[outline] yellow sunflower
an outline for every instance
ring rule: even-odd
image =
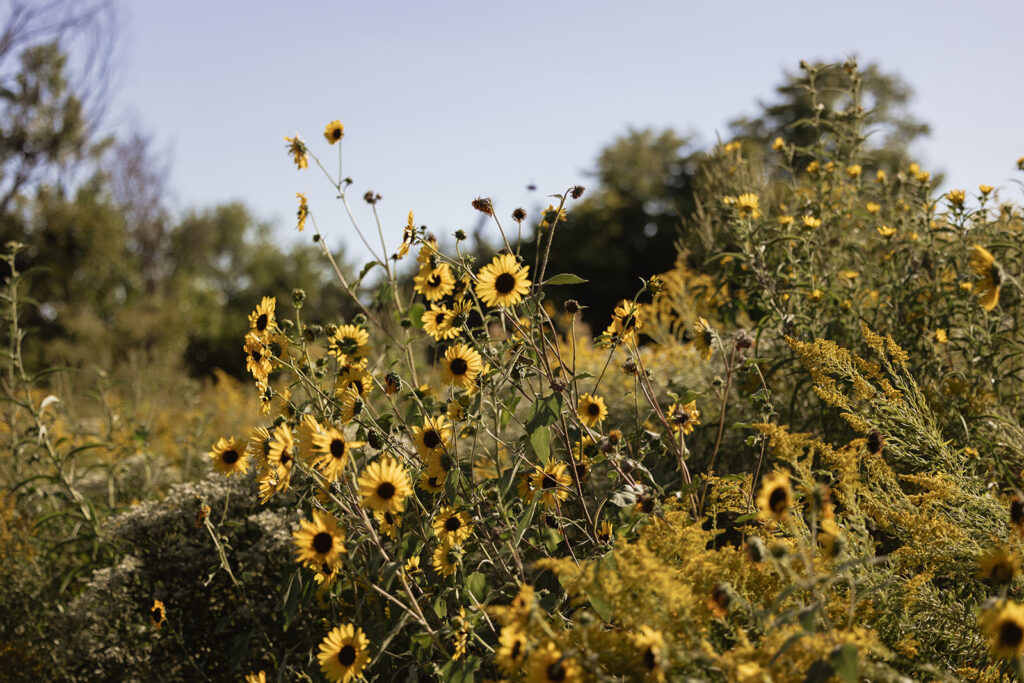
[[[258,465],[261,469],[268,467],[268,456],[270,448],[271,437],[269,431],[264,426],[255,426],[251,430],[246,449],[256,460]]]
[[[412,492],[409,476],[404,467],[393,459],[385,457],[370,464],[363,471],[358,480],[359,493],[362,497],[362,505],[376,511],[403,512],[405,500]]]
[[[666,417],[671,427],[673,432],[678,432],[681,428],[684,435],[690,435],[694,430],[695,426],[700,425],[700,411],[697,409],[695,400],[683,405],[679,405],[674,403],[669,406],[666,412]]]
[[[249,316],[250,331],[255,334],[262,340],[266,340],[271,333],[275,331],[277,327],[275,314],[276,306],[276,298],[264,296],[256,308]]]
[[[328,340],[329,353],[337,358],[339,364],[349,364],[366,356],[369,342],[369,337],[366,330],[356,325],[348,324],[339,326],[335,332]]]
[[[482,359],[478,352],[465,344],[457,344],[447,349],[442,364],[442,376],[444,381],[449,384],[457,385],[464,388],[472,387],[476,378],[481,372],[483,368]]]
[[[248,461],[243,449],[236,444],[234,438],[226,439],[221,437],[214,445],[208,455],[213,461],[213,466],[215,470],[227,476],[234,474],[244,474],[248,469]]]
[[[1024,606],[1013,602],[1003,602],[998,606],[983,613],[979,619],[980,624],[991,639],[990,645],[993,656],[1000,659],[1015,659],[1024,655]]]
[[[369,661],[368,640],[362,630],[349,624],[333,628],[320,644],[318,658],[322,671],[328,679],[336,683],[347,683],[361,675]]]
[[[366,397],[373,388],[373,380],[370,374],[365,370],[363,366],[356,366],[350,365],[339,375],[336,385],[336,396],[340,398],[344,399],[345,394],[350,388],[362,397]]]
[[[455,285],[455,279],[450,267],[447,263],[440,263],[435,268],[426,263],[414,278],[414,290],[430,302],[437,301],[453,292]]]
[[[344,545],[345,536],[344,531],[338,528],[337,520],[332,515],[315,508],[312,513],[313,521],[301,520],[301,528],[293,533],[294,544],[296,545],[296,561],[305,566],[314,569],[327,565],[336,565],[340,560],[340,554],[347,552]]]
[[[313,454],[316,458],[313,463],[324,475],[329,481],[336,481],[341,479],[351,449],[363,446],[366,442],[347,441],[342,433],[334,428],[329,428],[312,435]]]
[[[610,336],[616,336],[624,343],[635,341],[637,333],[642,326],[642,313],[643,305],[624,299],[618,304],[614,310],[611,322],[603,334]]]
[[[632,638],[634,645],[638,650],[642,669],[649,678],[659,681],[665,681],[663,665],[664,640],[660,632],[645,625],[640,627],[639,632],[634,634]]]
[[[329,144],[333,145],[340,141],[344,134],[344,126],[338,119],[327,124],[324,131],[324,136]]]
[[[442,454],[450,448],[452,437],[452,429],[443,415],[436,418],[425,417],[423,426],[412,426],[412,432],[414,443],[421,458],[425,459],[429,456]]]
[[[269,374],[273,369],[271,354],[264,343],[255,333],[250,332],[246,335],[243,349],[246,354],[246,370],[252,374],[254,378],[258,381],[266,382]]]
[[[614,529],[610,522],[603,520],[597,530],[597,539],[602,543],[610,543],[614,534]]]
[[[161,600],[154,599],[153,605],[150,609],[150,617],[153,625],[158,631],[166,620],[166,612],[164,604]]]
[[[698,318],[693,326],[694,336],[694,344],[704,361],[709,361],[713,353],[713,346],[715,337],[713,329],[705,318]]]
[[[432,525],[435,533],[443,544],[450,545],[457,545],[464,541],[471,535],[473,528],[468,513],[464,511],[459,511],[449,505],[441,508],[435,517]]]
[[[347,424],[360,417],[363,413],[365,407],[365,403],[363,399],[355,389],[351,388],[344,393],[342,399],[342,403],[339,418],[342,424]]]
[[[440,575],[445,577],[454,575],[459,565],[461,557],[461,549],[457,546],[441,543],[434,550],[432,554],[432,565],[435,572]]]
[[[308,151],[304,141],[296,134],[293,138],[285,137],[285,141],[288,143],[287,148],[288,153],[292,155],[294,163],[299,171],[308,167]]]
[[[543,468],[537,467],[531,478],[530,485],[534,492],[540,493],[543,504],[550,509],[558,506],[559,501],[564,501],[568,496],[571,479],[566,472],[566,467],[564,463],[552,460]]]
[[[266,675],[264,671],[260,671],[255,673],[250,673],[245,676],[244,683],[266,683]]]
[[[505,626],[501,631],[499,638],[499,648],[494,659],[502,673],[508,676],[513,676],[519,671],[525,659],[527,647],[527,640],[523,631],[514,626]]]
[[[489,307],[507,307],[517,305],[529,291],[531,283],[527,278],[529,266],[518,263],[512,254],[502,254],[495,257],[492,262],[481,268],[477,276],[476,291],[483,303]]]
[[[997,305],[1003,278],[1001,268],[989,251],[980,245],[974,245],[970,261],[970,267],[980,279],[974,284],[974,289],[979,297],[979,305],[986,311],[991,311]]]
[[[587,426],[593,428],[607,417],[608,411],[603,398],[599,396],[593,396],[588,393],[584,393],[579,398],[577,406],[577,414],[581,422]]]
[[[762,479],[761,489],[757,499],[757,504],[760,511],[760,519],[765,520],[783,520],[793,505],[793,494],[789,476],[784,472],[776,472]]]
[[[287,423],[282,423],[272,432],[267,455],[268,466],[275,468],[282,469],[290,472],[296,455],[295,444],[292,432]]]
[[[527,675],[525,679],[526,683],[575,683],[583,681],[583,671],[574,658],[565,656],[554,643],[548,642],[544,646],[531,653],[527,666]]]
[[[452,339],[458,336],[459,330],[450,326],[448,322],[451,313],[450,309],[443,305],[431,304],[430,309],[424,312],[420,319],[423,324],[423,330],[436,341]]]
[[[444,488],[444,484],[446,476],[444,472],[438,473],[425,470],[420,475],[417,485],[423,490],[429,493],[436,493],[441,492]]]
[[[402,525],[402,520],[401,516],[389,511],[378,511],[374,513],[374,518],[378,521],[380,532],[393,539],[397,539],[399,530]]]
[[[757,195],[752,193],[745,193],[738,196],[735,203],[735,206],[741,216],[748,217],[754,219],[760,218],[761,213],[759,210],[759,199]]]

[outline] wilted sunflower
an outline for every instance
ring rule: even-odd
[[[460,562],[461,549],[457,546],[441,543],[434,550],[432,554],[432,566],[435,572],[445,577],[454,575]]]
[[[527,641],[524,632],[518,628],[510,625],[502,628],[499,638],[499,647],[494,660],[501,672],[508,676],[512,676],[520,670],[526,655]]]
[[[764,477],[757,500],[761,519],[766,521],[771,519],[780,520],[784,518],[793,504],[793,494],[788,474],[784,472],[776,472],[771,475]]]
[[[479,353],[466,344],[457,344],[447,349],[442,364],[442,377],[444,382],[466,388],[471,388],[476,378],[481,372],[484,367]]]
[[[342,433],[334,428],[329,428],[312,435],[313,453],[316,459],[313,464],[321,471],[328,480],[335,481],[341,479],[351,449],[363,446],[366,442],[347,441]]]
[[[340,325],[335,332],[328,340],[329,353],[335,356],[339,364],[351,364],[365,357],[368,349],[369,335],[365,329],[352,324]]]
[[[255,333],[260,340],[266,340],[277,328],[275,313],[276,305],[276,298],[264,296],[253,312],[249,316],[250,331]]]
[[[288,143],[287,147],[288,153],[293,156],[293,160],[299,170],[304,169],[308,167],[308,151],[304,141],[296,134],[293,138],[285,137],[285,141]]]
[[[997,305],[1003,276],[1001,268],[989,251],[980,245],[974,245],[970,261],[970,267],[980,279],[974,284],[974,289],[979,297],[979,305],[986,311],[991,311]]]
[[[421,317],[421,321],[423,325],[423,330],[436,341],[441,341],[455,338],[459,335],[459,330],[450,326],[448,322],[450,316],[451,310],[443,305],[431,304],[430,309],[424,312]]]
[[[358,482],[359,492],[362,497],[362,505],[376,511],[389,511],[399,513],[404,509],[405,500],[412,492],[409,476],[404,467],[392,459],[385,457],[374,462],[367,466],[359,477]]]
[[[236,445],[234,438],[226,439],[221,437],[214,445],[208,455],[213,461],[213,466],[215,470],[227,476],[245,473],[248,469],[248,461],[243,449]]]
[[[645,625],[640,627],[639,632],[632,635],[633,644],[639,652],[639,658],[645,675],[654,680],[661,681],[665,680],[663,665],[664,639],[660,632]]]
[[[421,458],[425,459],[432,455],[439,455],[447,451],[451,447],[452,429],[443,415],[435,418],[426,417],[422,426],[412,426],[412,432],[414,443]]]
[[[584,680],[582,669],[574,658],[565,656],[554,643],[548,642],[543,647],[536,650],[530,655],[527,665],[527,676],[525,680],[529,683],[574,683]]]
[[[992,655],[1000,659],[1014,659],[1024,655],[1024,606],[1013,602],[1004,602],[1000,606],[987,610],[979,617],[979,621],[984,629],[991,639],[990,644]]]
[[[467,539],[471,535],[473,527],[470,523],[470,519],[468,513],[464,511],[459,511],[450,506],[445,506],[438,511],[433,523],[433,529],[442,543],[449,545],[456,545]]]
[[[399,530],[402,524],[402,520],[401,516],[389,511],[379,512],[374,513],[375,519],[378,521],[380,532],[393,539],[397,539]]]
[[[430,302],[437,301],[453,292],[455,284],[455,279],[450,267],[447,263],[441,263],[432,268],[429,263],[422,266],[418,273],[414,278],[414,290]]]
[[[318,659],[322,671],[328,679],[336,683],[346,683],[361,675],[369,660],[368,646],[369,642],[362,630],[349,624],[333,628],[320,645]]]
[[[602,397],[585,393],[579,396],[577,407],[577,415],[582,423],[589,427],[594,427],[608,416],[608,410]]]
[[[571,483],[571,477],[566,473],[566,464],[552,460],[543,468],[537,467],[530,480],[530,487],[536,492],[540,494],[543,504],[549,509],[557,507],[559,502],[565,500],[568,496],[569,491],[568,487]]]
[[[340,559],[340,554],[347,552],[344,545],[345,536],[344,531],[338,528],[337,520],[332,515],[315,508],[312,512],[313,522],[302,520],[300,529],[293,533],[293,539],[296,546],[296,561],[305,566],[316,570],[324,565],[336,565]]]
[[[324,136],[329,144],[333,145],[340,141],[344,134],[344,126],[338,119],[327,124],[324,131]]]
[[[297,211],[297,229],[300,233],[304,230],[305,224],[309,216],[309,211],[308,200],[305,194],[301,193],[296,193],[296,198],[299,199],[299,205]]]
[[[706,319],[701,317],[697,319],[693,326],[694,336],[694,345],[698,350],[703,360],[709,361],[713,353],[713,346],[715,337],[713,329]]]
[[[694,430],[695,426],[700,425],[700,411],[697,409],[695,400],[684,405],[670,404],[666,412],[666,417],[671,427],[673,432],[677,432],[681,429],[684,435],[690,435]]]
[[[519,304],[524,296],[528,293],[531,283],[527,278],[530,266],[518,263],[512,254],[502,254],[495,257],[492,262],[481,268],[477,276],[476,291],[483,303],[489,307],[507,307]]]
[[[159,630],[162,626],[166,619],[166,612],[164,604],[162,601],[155,599],[153,605],[150,609],[150,615],[151,621],[154,627]]]

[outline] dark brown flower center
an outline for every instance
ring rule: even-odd
[[[1015,524],[1024,524],[1024,502],[1020,499],[1015,499],[1011,502],[1010,509],[1010,515],[1011,521]]]
[[[1012,648],[1017,648],[1024,640],[1024,628],[1016,622],[1007,620],[1000,625],[998,634],[999,638],[999,644],[1005,647]]]
[[[222,453],[222,461],[225,463],[230,465],[236,463],[240,458],[239,454],[236,450],[232,449],[228,449]]]
[[[438,447],[443,443],[440,435],[435,429],[428,429],[423,434],[423,441],[425,446],[429,449],[434,449]]]
[[[774,514],[779,515],[784,512],[788,507],[788,496],[785,488],[781,486],[778,486],[773,489],[769,496],[768,501],[769,508]]]
[[[269,319],[268,315],[264,313],[265,314],[260,314],[257,318],[255,326],[257,330],[261,332],[265,331],[269,323]]]
[[[652,647],[648,647],[645,651],[643,655],[643,660],[645,667],[649,670],[654,670],[657,665],[657,656],[654,652]]]
[[[510,650],[510,658],[513,660],[517,660],[520,656],[522,652],[522,641],[517,639],[513,644]]]
[[[331,550],[333,546],[333,538],[331,534],[324,531],[321,531],[314,536],[312,542],[313,549],[320,554],[325,554]]]
[[[560,682],[565,680],[567,674],[565,668],[560,661],[556,661],[548,666],[546,669],[546,675],[549,681],[553,681]]]
[[[343,666],[348,667],[354,663],[356,659],[356,650],[352,645],[347,644],[341,648],[338,653],[338,660]]]
[[[516,279],[511,273],[502,273],[496,277],[494,287],[499,294],[506,295],[510,293],[515,289]]]
[[[395,518],[393,514],[389,511],[384,513],[384,519],[387,524],[391,525],[395,523]]]
[[[339,459],[345,456],[346,452],[346,441],[339,439],[332,439],[329,449],[332,456]]]
[[[458,530],[462,525],[460,520],[457,516],[453,515],[446,520],[444,524],[444,528],[449,532],[454,532]]]
[[[159,623],[163,618],[163,609],[160,607],[154,607],[151,611],[151,616],[153,621]]]
[[[650,514],[654,509],[655,502],[653,498],[645,498],[640,502],[641,510],[644,514]]]
[[[600,412],[600,406],[596,403],[592,402],[588,404],[586,411],[589,415],[593,417],[599,416]]]
[[[558,479],[551,475],[552,474],[545,473],[543,478],[542,487],[544,489],[550,489],[558,487]]]
[[[394,497],[396,490],[395,486],[389,482],[382,482],[378,487],[376,493],[382,499],[386,501]]]
[[[440,482],[438,477],[433,476],[428,478],[428,485],[435,488],[440,486]]]
[[[468,364],[464,358],[457,357],[450,361],[450,370],[453,375],[457,376],[464,375],[468,369]]]
[[[435,274],[429,277],[427,281],[428,286],[432,288],[438,288],[441,284],[441,278],[439,274]]]
[[[435,323],[436,326],[440,326],[442,325],[447,314],[445,312],[441,312],[436,314]]]
[[[331,137],[335,140],[340,140],[342,137],[342,129],[337,127],[331,130]]]

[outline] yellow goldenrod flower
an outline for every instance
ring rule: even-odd
[[[947,344],[949,340],[946,330],[942,328],[937,328],[934,334],[935,342],[942,344]]]
[[[989,185],[982,184],[978,186],[980,193],[984,196],[988,196],[994,189],[994,187]]]
[[[807,215],[802,216],[802,221],[805,227],[812,228],[816,228],[821,227],[822,223],[821,219],[813,216]]]
[[[946,196],[948,201],[956,208],[962,208],[966,198],[966,192],[960,188],[948,191]]]
[[[866,203],[866,209],[869,214],[875,214],[879,212],[881,208],[879,204],[870,201]]]
[[[848,176],[852,179],[859,178],[862,172],[862,167],[858,164],[852,164],[854,165],[847,166],[845,170]]]
[[[883,237],[887,238],[892,236],[897,232],[895,228],[890,226],[884,225],[877,228],[876,229],[879,234]]]
[[[785,143],[782,137],[776,137],[772,144],[772,150],[777,151],[781,150],[784,147]]]
[[[887,173],[883,170],[876,170],[876,183],[884,183],[887,178]]]

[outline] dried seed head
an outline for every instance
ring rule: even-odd
[[[493,206],[491,200],[488,198],[480,198],[478,197],[472,201],[472,207],[477,210],[489,216],[493,216]]]
[[[565,302],[563,306],[566,313],[573,315],[579,312],[580,308],[579,302],[573,299],[570,299]]]
[[[867,445],[868,451],[873,454],[878,454],[883,450],[885,443],[885,437],[877,430],[873,430],[868,434]]]
[[[585,189],[582,185],[576,185],[571,188],[570,193],[571,198],[575,200],[579,199],[584,193]]]
[[[512,219],[517,222],[521,222],[526,219],[527,214],[524,209],[520,208],[516,208],[512,213]]]

